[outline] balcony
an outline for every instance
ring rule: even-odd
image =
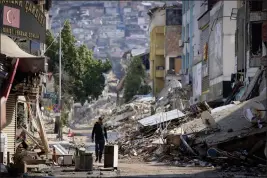
[[[163,27],[156,27],[156,34],[164,34],[164,32],[165,28]]]
[[[164,55],[164,43],[160,43],[162,44],[155,44],[155,54],[158,55]]]
[[[163,66],[158,66],[156,67],[155,76],[157,78],[164,78],[165,74],[165,67]]]

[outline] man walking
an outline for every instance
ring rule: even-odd
[[[101,117],[99,117],[98,122],[96,122],[93,128],[92,135],[92,142],[96,141],[95,142],[95,152],[96,158],[95,162],[99,161],[100,164],[101,162],[102,156],[105,144],[105,139],[107,142],[107,132],[105,126],[104,127],[102,120],[104,119]]]

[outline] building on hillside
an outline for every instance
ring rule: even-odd
[[[20,19],[15,19],[16,15],[12,20],[8,19],[8,14],[4,14],[4,18],[0,25],[1,31],[1,43],[6,45],[1,45],[0,58],[0,80],[2,81],[0,87],[1,107],[1,148],[5,148],[1,152],[4,159],[3,162],[8,164],[11,160],[7,160],[7,152],[10,152],[10,159],[16,151],[16,138],[17,127],[20,126],[17,115],[17,105],[19,96],[25,96],[28,102],[36,102],[42,94],[42,90],[43,86],[41,81],[43,75],[41,75],[47,71],[47,66],[46,57],[42,55],[45,48],[46,27],[48,22],[47,18],[47,12],[51,6],[51,0],[33,1],[22,1],[21,6],[18,6],[17,1],[1,1],[1,10],[3,13],[7,13],[10,7],[20,9]],[[32,18],[32,12],[27,12],[23,10],[28,6],[33,7],[40,10],[34,12],[39,14],[39,18]],[[26,119],[22,122],[27,124],[29,118],[25,115]],[[32,49],[33,43],[35,50]],[[32,105],[28,103],[28,106]]]
[[[157,7],[149,10],[148,14],[150,17],[150,25],[149,29],[150,37],[150,75],[153,85],[152,89],[153,91],[153,95],[155,95],[161,91],[164,87],[166,74],[174,75],[177,70],[178,74],[181,67],[181,56],[182,54],[179,48],[179,39],[180,41],[182,19],[181,10],[179,6],[172,6],[168,7],[162,6],[164,7]],[[166,72],[174,68],[174,72]]]

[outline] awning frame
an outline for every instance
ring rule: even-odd
[[[3,34],[1,34],[0,39],[1,37],[0,49],[0,53],[6,57],[7,58],[13,59],[11,63],[14,65],[16,61],[16,59],[20,58],[20,64],[19,62],[18,70],[22,71],[23,72],[27,72],[36,73],[45,72],[45,68],[46,58],[45,56],[35,56],[26,52],[19,47],[12,39],[7,36]]]

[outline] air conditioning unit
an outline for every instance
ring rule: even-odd
[[[179,40],[179,47],[183,47],[184,43],[182,40]]]

